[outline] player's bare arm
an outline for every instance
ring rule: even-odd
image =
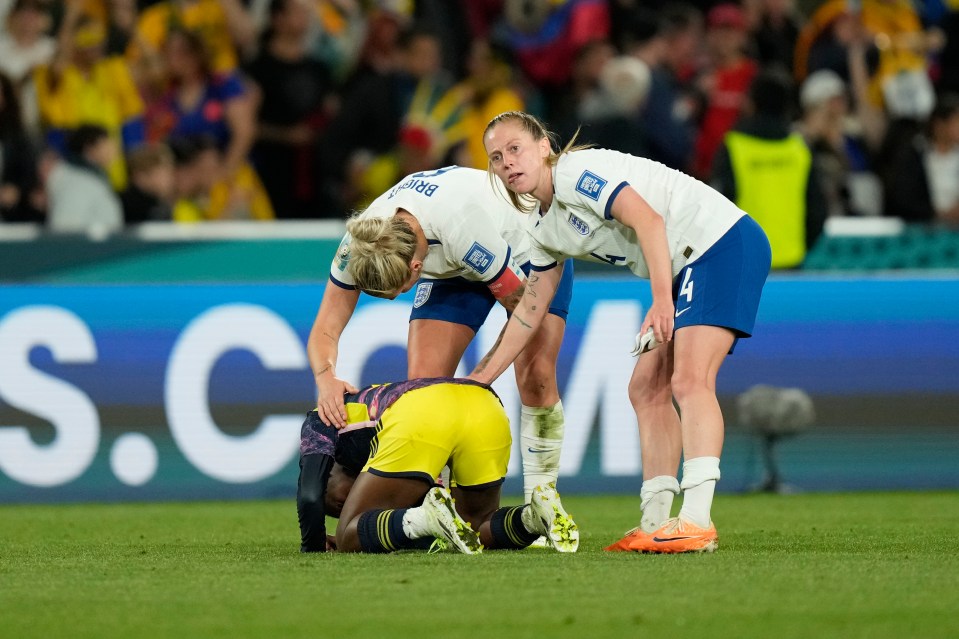
[[[551,300],[559,284],[562,274],[562,264],[550,270],[531,274],[522,297],[490,352],[479,363],[469,377],[483,383],[491,383],[502,374],[523,350],[541,324],[548,310],[549,302],[543,303],[542,300]]]
[[[328,283],[316,318],[309,337],[307,346],[308,356],[317,387],[317,413],[328,423],[338,427],[346,426],[346,415],[343,400],[343,392],[356,392],[356,388],[351,384],[336,377],[335,369],[338,353],[338,344],[340,335],[354,312],[359,296],[359,291],[344,288]]]
[[[672,299],[672,265],[664,220],[634,188],[626,186],[617,196],[613,203],[611,210],[613,218],[634,230],[649,269],[653,301],[640,330],[641,335],[652,327],[656,339],[662,343],[669,342],[672,338],[674,324],[674,307]]]

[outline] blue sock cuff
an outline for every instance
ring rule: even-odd
[[[381,509],[363,512],[357,520],[357,532],[359,541],[363,552],[372,553],[385,553],[390,551],[383,543],[378,532],[378,523],[382,515],[391,512]]]
[[[357,523],[357,530],[361,547],[364,552],[375,553],[387,553],[402,549],[429,549],[434,540],[433,536],[416,539],[409,539],[403,529],[403,519],[407,509],[384,510],[379,509],[365,512],[360,517]]]
[[[494,513],[490,520],[490,529],[493,540],[493,548],[504,549],[521,549],[527,547],[541,535],[529,532],[522,523],[522,511],[527,506],[502,507]]]

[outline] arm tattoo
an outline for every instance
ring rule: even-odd
[[[537,297],[537,294],[535,290],[534,285],[540,280],[540,276],[534,273],[530,277],[527,283],[526,288],[528,290],[531,297]]]
[[[322,334],[323,335],[335,343],[336,341],[337,343],[337,338],[332,335],[329,333],[324,331]]]
[[[524,327],[528,329],[532,328],[533,327],[515,314],[512,317]]]
[[[320,370],[315,373],[315,377],[321,375],[327,371],[331,369],[332,365],[328,364],[327,366]]]

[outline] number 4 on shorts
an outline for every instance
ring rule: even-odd
[[[685,296],[688,304],[692,301],[693,291],[693,282],[691,278],[692,272],[692,268],[687,268],[679,292],[679,297]]]

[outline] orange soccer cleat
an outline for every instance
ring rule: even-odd
[[[630,546],[632,543],[642,537],[648,537],[650,534],[645,532],[638,526],[626,532],[623,538],[612,544],[604,548],[605,551],[618,552],[629,552],[634,550]]]
[[[657,530],[650,534],[645,534],[633,538],[628,545],[628,550],[647,553],[714,552],[718,547],[718,536],[715,527],[711,521],[708,528],[702,528],[679,517],[675,517],[668,520]]]

